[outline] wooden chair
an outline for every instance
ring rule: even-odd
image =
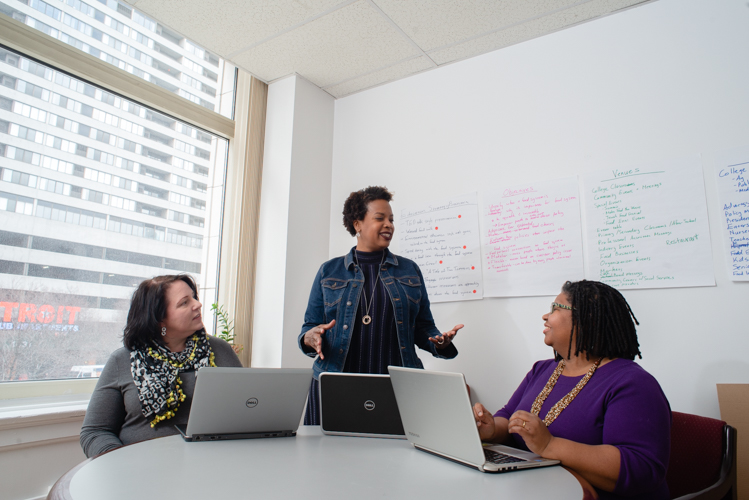
[[[673,412],[670,462],[666,477],[672,499],[685,500],[737,500],[736,471],[736,429],[720,420],[689,414]]]

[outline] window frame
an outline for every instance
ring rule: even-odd
[[[252,334],[252,314],[257,246],[257,234],[267,93],[267,84],[240,70],[235,73],[235,105],[234,120],[203,107],[66,44],[5,15],[0,14],[0,44],[47,65],[182,121],[189,125],[212,133],[229,141],[223,205],[220,221],[222,229],[219,241],[220,256],[216,300],[224,305],[231,318],[236,313],[235,323],[237,334],[236,342],[245,348],[239,355],[244,366],[250,366]],[[91,393],[98,379],[66,379],[0,383],[0,400]]]
[[[234,137],[235,121],[201,106],[101,60],[64,43],[5,15],[0,15],[0,43],[29,57],[45,64],[59,69],[85,81],[95,84],[123,97],[142,103],[149,107],[229,140]]]

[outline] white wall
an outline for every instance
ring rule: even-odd
[[[0,497],[4,500],[40,500],[46,498],[50,489],[62,475],[86,459],[79,443],[79,435],[88,400],[87,396],[70,396],[57,398],[56,404],[50,404],[51,398],[37,398],[22,406],[17,405],[13,400],[0,401]]]
[[[262,183],[253,334],[252,367],[298,367],[310,366],[311,362],[299,352],[296,341],[302,322],[312,280],[320,264],[328,258],[329,225],[334,101],[332,97],[300,77],[293,76],[270,85],[269,89]]]
[[[60,477],[86,459],[76,435],[62,441],[47,441],[39,443],[34,446],[8,449],[0,449],[0,469],[4,478],[0,487],[0,496],[5,500],[42,500],[46,498],[51,488]]]
[[[407,205],[482,190],[490,186],[564,177],[591,171],[702,153],[713,244],[716,287],[624,291],[641,324],[638,330],[643,358],[640,363],[659,380],[674,410],[719,417],[715,383],[749,382],[749,319],[749,284],[727,281],[711,157],[719,150],[749,143],[749,8],[744,0],[662,0],[628,11],[367,91],[336,101],[330,221],[330,257],[346,253],[353,242],[340,223],[340,211],[348,192],[373,184],[385,185],[395,193],[394,214]],[[486,298],[480,301],[437,304],[432,307],[439,328],[445,330],[462,321],[466,326],[456,339],[460,354],[454,361],[435,360],[423,352],[426,368],[464,372],[477,398],[494,410],[502,406],[535,360],[552,356],[542,341],[542,317],[552,297],[527,298]],[[297,282],[304,288],[314,277],[312,269]]]

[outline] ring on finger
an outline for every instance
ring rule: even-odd
[[[523,422],[522,427],[525,428],[526,428],[526,423],[528,422],[523,420]]]

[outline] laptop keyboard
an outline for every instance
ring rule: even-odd
[[[495,464],[504,464],[518,462],[523,462],[527,460],[487,449],[484,450],[486,461]]]

